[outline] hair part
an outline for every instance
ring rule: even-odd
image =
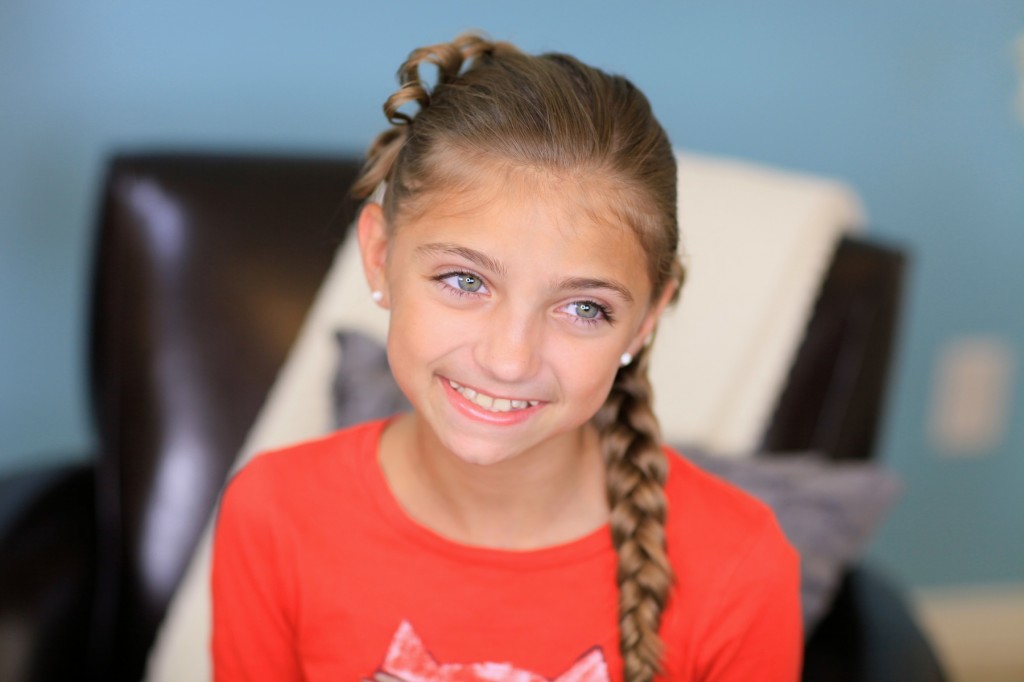
[[[469,168],[482,161],[518,170],[535,170],[586,183],[600,182],[613,201],[600,202],[601,218],[630,226],[646,255],[653,302],[670,286],[681,287],[684,271],[677,255],[676,166],[670,143],[643,94],[626,78],[605,73],[564,54],[526,55],[513,46],[467,33],[448,43],[415,49],[398,70],[400,88],[386,100],[384,111],[391,124],[371,145],[363,171],[352,190],[356,198],[367,198],[382,184],[387,185],[382,202],[387,224],[394,226],[438,191],[456,192],[472,181]],[[658,631],[673,579],[665,544],[666,497],[663,490],[669,464],[660,445],[660,431],[651,406],[651,391],[647,373],[647,351],[645,347],[630,364],[619,370],[607,400],[594,417],[606,465],[611,534],[618,558],[620,644],[626,682],[649,682],[660,668],[662,645]],[[436,81],[431,88],[420,73],[422,66],[436,67]]]

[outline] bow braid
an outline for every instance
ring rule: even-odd
[[[452,42],[418,48],[412,52],[398,70],[399,89],[389,96],[383,107],[386,118],[392,125],[378,136],[370,146],[364,168],[350,191],[357,199],[368,198],[381,183],[387,181],[416,117],[401,110],[405,106],[415,102],[418,107],[417,113],[427,108],[431,101],[432,91],[421,75],[420,68],[424,63],[437,67],[437,79],[434,89],[441,88],[457,81],[465,66],[481,56],[491,56],[497,53],[519,53],[518,49],[507,43],[488,41],[475,34],[464,34]]]

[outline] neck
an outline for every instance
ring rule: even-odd
[[[588,425],[550,440],[537,447],[491,465],[472,464],[454,455],[439,442],[427,424],[411,414],[394,421],[385,432],[380,450],[381,466],[393,494],[410,517],[443,536],[464,544],[511,550],[525,550],[564,543],[586,535],[607,522],[605,474],[596,431]]]

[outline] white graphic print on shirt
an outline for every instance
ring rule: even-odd
[[[609,682],[610,678],[602,651],[595,647],[580,658],[566,671],[552,680],[535,673],[517,668],[508,663],[485,662],[468,664],[440,663],[435,660],[408,622],[403,620],[396,632],[380,670],[374,679],[380,682],[394,681],[399,682]]]

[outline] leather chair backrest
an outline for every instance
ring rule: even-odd
[[[99,558],[94,629],[94,650],[100,679],[135,680],[141,676],[147,650],[204,527],[233,460],[299,328],[352,217],[354,205],[346,196],[359,166],[354,159],[143,154],[120,156],[111,164],[104,188],[95,263],[90,356],[92,403],[100,450],[97,472]]]
[[[762,442],[761,450],[773,453],[815,451],[836,459],[873,459],[887,390],[889,370],[897,335],[902,297],[902,281],[907,258],[897,248],[847,237],[840,242],[824,280],[806,330]]]

